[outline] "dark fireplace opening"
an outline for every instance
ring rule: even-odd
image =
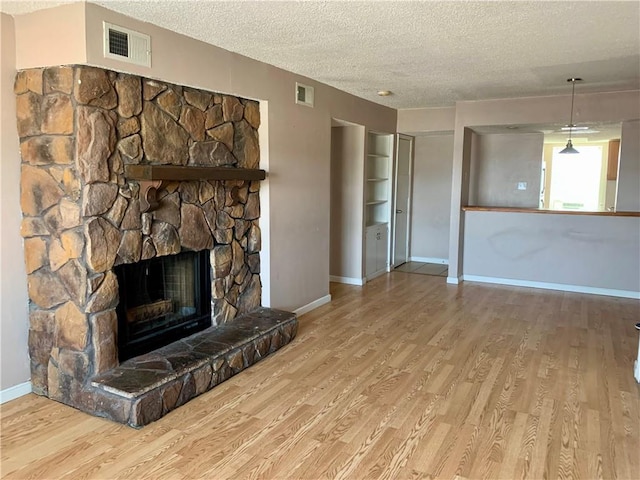
[[[209,252],[205,250],[200,252],[183,252],[176,255],[158,257],[132,264],[124,264],[114,268],[119,284],[120,301],[117,309],[118,321],[118,355],[120,362],[144,354],[211,326],[211,293]]]

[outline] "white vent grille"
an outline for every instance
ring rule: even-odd
[[[148,67],[151,67],[151,55],[150,36],[105,22],[103,22],[104,38],[104,57],[111,58]]]
[[[314,88],[310,86],[304,85],[296,82],[296,95],[295,99],[296,103],[307,106],[312,107],[314,106]]]

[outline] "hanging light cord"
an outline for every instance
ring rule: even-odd
[[[569,140],[570,142],[572,136],[573,120],[574,97],[575,90],[575,86],[576,78],[571,78],[570,80],[572,83],[572,92],[571,111],[569,129]]]

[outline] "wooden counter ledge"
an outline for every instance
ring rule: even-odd
[[[634,217],[640,217],[640,212],[629,212],[623,211],[619,212],[601,211],[593,212],[577,211],[555,210],[538,209],[534,208],[504,207],[467,206],[462,207],[462,211],[486,211],[499,212],[522,213],[547,214],[585,215],[596,216]]]

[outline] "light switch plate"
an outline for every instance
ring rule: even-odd
[[[527,188],[527,182],[518,182],[517,187],[518,190],[526,190]]]

